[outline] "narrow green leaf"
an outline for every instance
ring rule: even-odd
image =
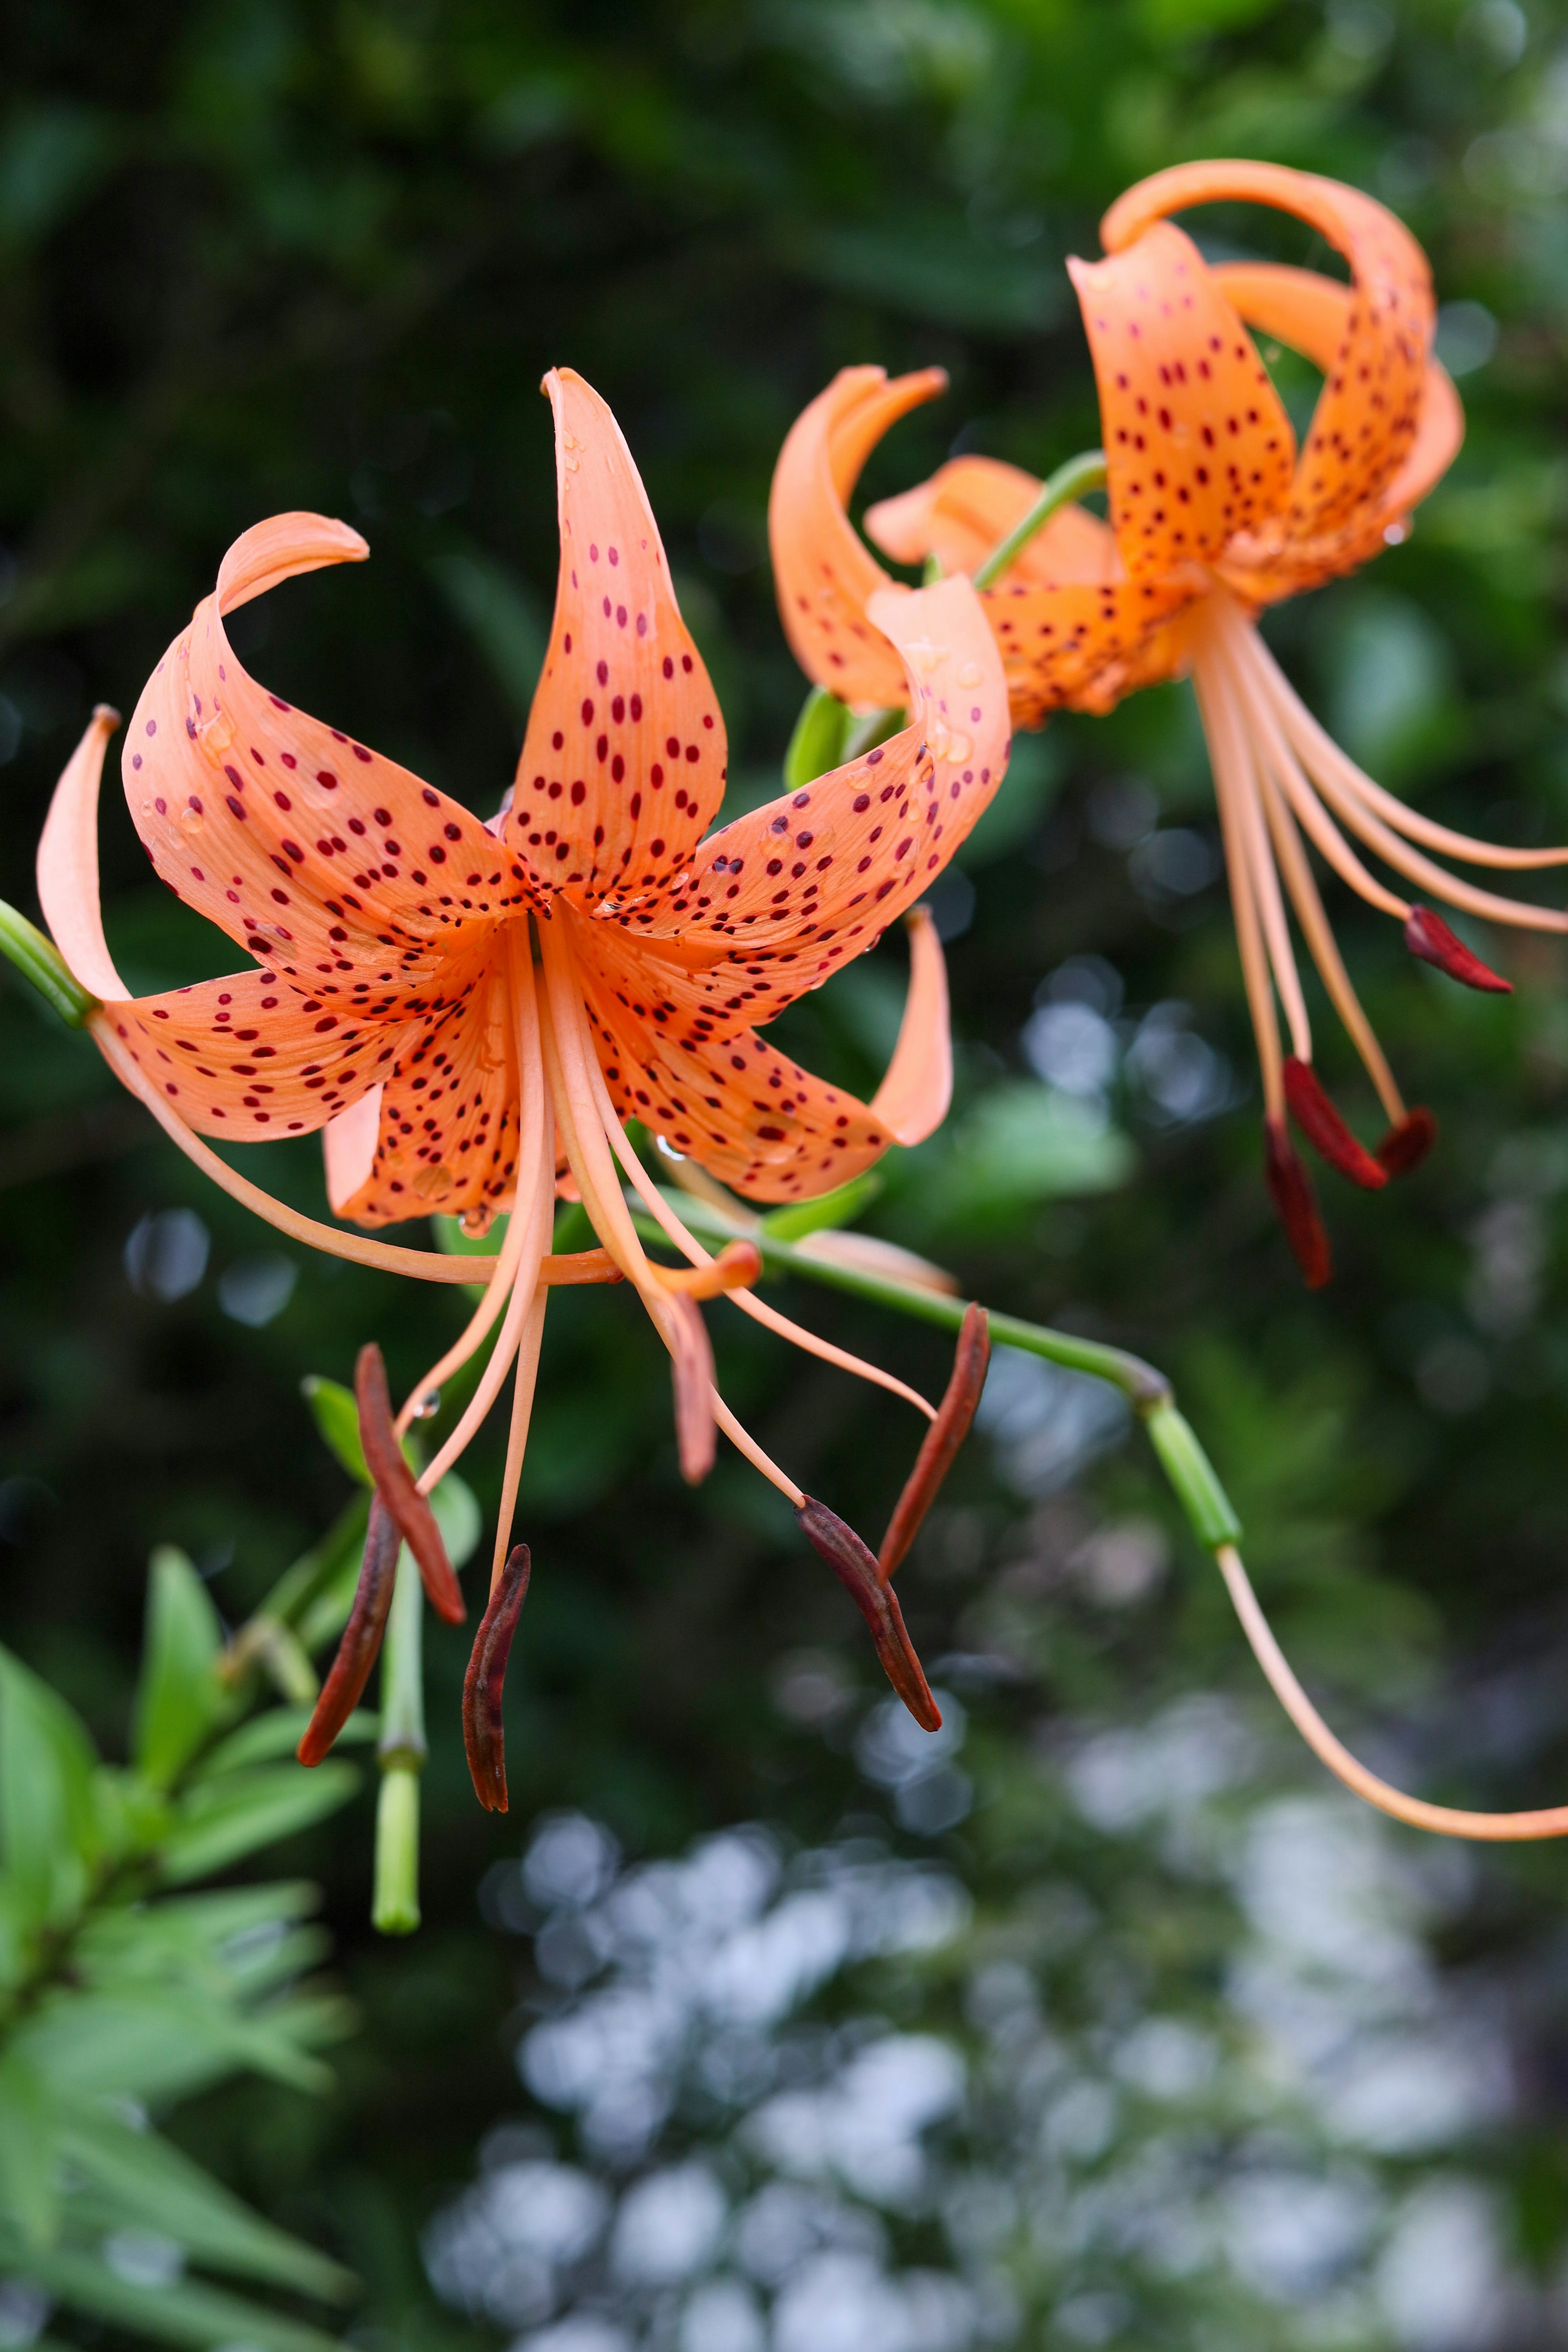
[[[819,687],[812,688],[802,707],[784,755],[783,774],[785,792],[797,791],[844,761],[845,745],[855,719],[850,709],[825,688]]]
[[[879,1171],[868,1171],[815,1200],[790,1204],[763,1215],[763,1229],[768,1235],[792,1242],[816,1230],[839,1227],[851,1222],[882,1191],[884,1181]]]
[[[514,716],[526,727],[547,644],[548,618],[531,588],[494,558],[476,548],[437,554],[428,567],[456,614],[463,622],[511,707]]]
[[[352,1391],[325,1376],[307,1375],[301,1382],[301,1391],[321,1436],[346,1472],[363,1486],[371,1486],[374,1484],[365,1461],[360,1436],[357,1404]]]
[[[101,2108],[68,2116],[64,2126],[62,2147],[88,2181],[129,2221],[178,2242],[195,2262],[326,2299],[342,2299],[353,2290],[353,2275],[314,2249],[256,2215],[237,2197],[155,2132],[135,2130],[110,2110]]]
[[[248,1766],[292,1755],[310,1718],[310,1709],[303,1707],[272,1708],[230,1734],[204,1760],[195,1777],[202,1781]],[[371,1742],[379,1737],[380,1718],[374,1711],[360,1709],[352,1715],[338,1736],[337,1745]]]
[[[150,1566],[143,1664],[136,1698],[132,1753],[137,1769],[152,1785],[166,1790],[205,1737],[222,1706],[224,1695],[216,1672],[223,1646],[222,1628],[204,1584],[188,1558],[174,1547],[163,1546],[154,1552]]]
[[[180,1818],[162,1853],[162,1874],[167,1883],[179,1885],[226,1867],[248,1853],[309,1827],[348,1801],[359,1787],[360,1776],[353,1766],[326,1763],[309,1771],[295,1763],[226,1774],[196,1786],[180,1809]]]
[[[429,1500],[453,1568],[461,1568],[471,1556],[479,1541],[483,1524],[482,1513],[470,1488],[455,1472],[448,1472],[431,1492]]]
[[[0,2212],[32,2247],[47,2246],[55,2234],[58,2211],[58,2160],[62,2119],[58,2103],[43,2075],[14,2049],[0,2060]]]
[[[151,2288],[132,2284],[90,2255],[62,2252],[34,2254],[0,2242],[0,2263],[30,2278],[61,2304],[160,2341],[207,2352],[219,2346],[255,2347],[255,2352],[342,2352],[338,2341],[316,2328],[284,2317],[252,2300],[184,2281]]]
[[[0,1648],[0,1839],[16,1900],[30,1918],[58,1923],[78,1907],[87,1887],[89,1866],[101,1850],[101,1831],[94,1787],[96,1756],[85,1727],[60,1698],[9,1653]]]

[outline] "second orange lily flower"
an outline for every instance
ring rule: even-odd
[[[1420,247],[1386,208],[1342,184],[1270,164],[1221,161],[1180,166],[1135,185],[1104,216],[1104,262],[1068,261],[1089,342],[1100,400],[1110,525],[1072,503],[1059,508],[982,594],[1006,672],[1015,725],[1032,728],[1060,708],[1103,713],[1137,688],[1190,673],[1207,735],[1247,995],[1262,1072],[1268,1187],[1308,1283],[1328,1278],[1331,1253],[1308,1177],[1288,1138],[1287,1112],[1328,1163],[1369,1190],[1416,1164],[1436,1135],[1430,1112],[1407,1108],[1343,966],[1307,853],[1307,842],[1365,900],[1401,921],[1410,951],[1472,987],[1508,989],[1403,883],[1500,924],[1568,931],[1568,915],[1476,887],[1427,855],[1520,870],[1568,862],[1568,849],[1509,850],[1464,836],[1415,812],[1364,774],[1328,737],[1285,679],[1255,625],[1261,608],[1353,570],[1406,535],[1409,515],[1450,464],[1464,433],[1458,394],[1433,353],[1431,276]],[[798,659],[812,680],[859,709],[899,700],[894,664],[868,614],[892,583],[850,526],[845,504],[869,451],[896,418],[944,386],[940,370],[888,382],[879,368],[845,369],[792,429],[775,475],[769,524],[782,616]],[[963,456],[916,488],[868,510],[867,531],[896,561],[974,574],[1036,505],[1042,485],[1015,467]],[[1349,262],[1349,286],[1309,270],[1260,263],[1209,264],[1167,214],[1212,201],[1258,201],[1310,223]],[[1374,1152],[1358,1141],[1318,1081],[1287,903],[1334,1007],[1358,1049],[1390,1123]],[[1302,448],[1247,328],[1276,337],[1324,372],[1314,418]],[[1393,872],[1393,885],[1368,870],[1351,835]]]

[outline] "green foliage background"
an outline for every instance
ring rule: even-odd
[[[579,367],[614,404],[646,478],[726,713],[742,798],[770,791],[803,689],[775,624],[763,531],[772,458],[793,416],[839,364],[942,362],[952,392],[903,424],[868,472],[875,495],[920,478],[956,445],[1043,470],[1098,438],[1089,368],[1062,265],[1131,179],[1194,154],[1248,153],[1358,183],[1396,205],[1431,253],[1469,419],[1466,448],[1411,540],[1373,571],[1279,614],[1270,640],[1341,740],[1437,817],[1510,840],[1568,832],[1568,12],[1553,0],[20,0],[7,12],[0,102],[0,892],[32,909],[31,855],[54,778],[97,698],[128,708],[226,546],[261,514],[309,506],[346,517],[369,538],[374,561],[247,608],[234,631],[269,685],[489,813],[509,780],[554,576],[549,415],[535,387],[550,364]],[[1213,840],[1201,743],[1184,688],[1019,748],[1016,777],[969,861],[973,919],[950,947],[962,1047],[953,1137],[896,1169],[870,1220],[1015,1311],[1115,1338],[1174,1374],[1248,1527],[1249,1561],[1304,1671],[1427,1788],[1463,1802],[1532,1804],[1562,1795],[1568,1020],[1556,944],[1518,937],[1512,1000],[1468,997],[1411,964],[1387,924],[1334,900],[1355,978],[1441,1150],[1409,1185],[1376,1198],[1321,1180],[1340,1276],[1307,1298],[1268,1211],[1224,887],[1142,889],[1136,834],[1154,822]],[[658,1343],[625,1297],[556,1302],[522,1501],[535,1551],[525,1631],[510,1695],[513,1824],[472,1804],[456,1724],[462,1638],[431,1633],[426,1929],[413,1947],[372,1947],[365,1800],[289,1848],[283,1866],[319,1877],[362,2030],[321,2100],[262,2086],[216,2095],[187,2112],[189,2143],[249,2198],[327,2244],[368,2282],[367,2316],[410,2326],[426,2307],[412,2231],[516,2099],[502,2030],[516,1954],[482,1926],[473,1891],[535,1811],[588,1807],[636,1852],[764,1814],[811,1840],[860,1800],[847,1761],[770,1698],[779,1660],[808,1645],[870,1691],[858,1622],[773,1499],[731,1459],[695,1495],[679,1486]],[[235,1622],[330,1522],[346,1486],[316,1443],[297,1382],[306,1370],[347,1378],[358,1343],[414,1379],[453,1328],[454,1304],[339,1265],[304,1261],[284,1308],[254,1328],[226,1311],[272,1242],[156,1139],[89,1047],[8,986],[0,993],[0,1635],[79,1711],[107,1751],[128,1739],[145,1560],[157,1541],[184,1547]],[[1190,1544],[1142,1606],[1111,1612],[1062,1566],[1071,1545],[973,1445],[945,1517],[905,1571],[922,1653],[987,1651],[1016,1669],[975,1708],[1010,1792],[945,1843],[999,1906],[1079,1864],[1031,1818],[1027,1757],[1079,1720],[1134,1720],[1185,1688],[1236,1689],[1255,1676],[1220,1595]],[[1071,955],[1115,967],[1130,1009],[1178,1001],[1237,1076],[1231,1108],[1193,1125],[1159,1125],[1130,1086],[1118,1114],[1137,1149],[1126,1182],[1068,1200],[1081,1175],[1018,1045],[1037,990]],[[1489,1859],[1446,1957],[1481,1972],[1510,2016],[1521,2119],[1489,2160],[1515,2189],[1531,2261],[1550,2269],[1568,2222],[1558,1849]],[[912,1440],[888,1401],[785,1356],[715,1309],[719,1362],[737,1410],[818,1491],[867,1528],[880,1524]],[[110,947],[133,986],[164,985],[226,969],[229,950],[150,883],[118,793],[105,793],[104,887]],[[796,1050],[868,1088],[887,1045],[902,952],[892,945],[788,1018]],[[122,1254],[143,1214],[185,1206],[212,1236],[205,1279],[175,1303],[137,1294]],[[788,1302],[846,1343],[942,1375],[931,1337],[816,1293]],[[1136,1445],[1089,1473],[1086,1507],[1174,1528]],[[1212,214],[1205,233],[1321,264],[1306,232],[1271,215]],[[320,1200],[319,1158],[305,1146],[254,1154],[256,1173],[304,1203]],[[1373,1108],[1330,1024],[1321,1065],[1364,1132]],[[464,1465],[483,1504],[500,1475],[499,1438]]]

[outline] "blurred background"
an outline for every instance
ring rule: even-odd
[[[1004,1353],[973,1439],[900,1585],[948,1719],[927,1742],[887,1696],[858,1616],[769,1491],[731,1454],[697,1493],[679,1481],[663,1356],[624,1294],[556,1297],[520,1515],[535,1576],[508,1691],[510,1816],[478,1811],[458,1737],[464,1637],[432,1627],[424,1931],[392,1944],[367,1928],[373,1791],[281,1857],[320,1884],[357,2024],[326,2096],[242,2084],[184,2108],[174,2131],[258,2204],[358,2271],[357,2344],[565,2352],[959,2352],[970,2345],[1522,2347],[1568,2341],[1568,1891],[1561,1849],[1466,1850],[1394,1831],[1330,1786],[1278,1723],[1216,1582],[1110,1391]],[[795,413],[842,363],[944,364],[952,392],[896,428],[862,486],[879,496],[972,449],[1045,470],[1099,438],[1089,359],[1063,267],[1125,184],[1188,155],[1257,155],[1352,180],[1400,211],[1430,252],[1469,438],[1408,541],[1366,573],[1271,614],[1266,634],[1312,706],[1380,780],[1465,829],[1522,844],[1567,832],[1568,9],[1545,0],[12,0],[0,111],[0,892],[33,913],[32,856],[51,785],[97,698],[126,709],[241,528],[286,507],[341,514],[370,540],[370,565],[297,583],[237,616],[236,645],[263,682],[489,814],[511,778],[557,560],[546,366],[573,363],[612,402],[643,472],[730,728],[735,806],[770,795],[803,688],[776,625],[763,526],[772,459]],[[953,986],[960,1093],[945,1134],[891,1166],[868,1226],[937,1258],[993,1304],[1133,1346],[1170,1372],[1247,1521],[1248,1560],[1284,1642],[1335,1721],[1379,1767],[1452,1802],[1528,1806],[1565,1795],[1568,1012],[1555,942],[1478,940],[1520,983],[1511,999],[1470,996],[1405,957],[1394,926],[1334,896],[1354,979],[1441,1148],[1409,1184],[1377,1197],[1320,1176],[1339,1276],[1305,1296],[1262,1192],[1257,1087],[1195,709],[1182,686],[1020,741],[1001,802],[935,897]],[[170,1150],[80,1038],[7,981],[0,989],[0,1634],[122,1752],[150,1548],[184,1545],[231,1622],[326,1525],[349,1491],[299,1396],[304,1373],[344,1377],[370,1336],[408,1381],[457,1329],[458,1302],[281,1246]],[[889,1399],[804,1361],[719,1306],[710,1315],[722,1380],[764,1443],[861,1528],[880,1526],[916,1439]],[[108,937],[130,983],[145,990],[232,969],[236,951],[153,885],[112,785],[102,823]],[[892,942],[780,1024],[805,1064],[869,1091],[897,1025],[904,951]],[[780,1302],[837,1339],[941,1383],[941,1339],[804,1290]],[[1233,207],[1194,220],[1206,250],[1337,267],[1298,223]],[[260,1181],[319,1204],[319,1150],[251,1153]],[[1373,1099],[1329,1024],[1321,1066],[1365,1134]],[[499,1429],[464,1464],[487,1507],[500,1478]],[[0,2343],[26,2345],[42,2315],[0,2300]],[[1312,373],[1266,351],[1300,420]]]

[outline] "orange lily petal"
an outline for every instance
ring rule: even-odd
[[[820,983],[846,956],[863,951],[916,898],[975,823],[1002,780],[1010,740],[1006,697],[996,646],[970,583],[956,578],[920,591],[886,591],[874,599],[869,618],[900,647],[905,673],[900,693],[912,711],[911,724],[856,761],[747,814],[707,838],[664,899],[601,908],[594,929],[604,936],[595,959],[605,969],[621,937],[634,1000],[660,1006],[689,1044],[771,1019],[798,994]]]
[[[1236,592],[1254,602],[1285,596],[1369,561],[1447,470],[1464,438],[1463,407],[1447,373],[1435,361],[1427,362],[1415,438],[1393,477],[1358,509],[1352,520],[1328,536],[1285,540],[1282,545],[1232,550],[1220,570]],[[1220,265],[1212,271],[1244,320],[1331,372],[1349,335],[1348,322],[1356,299],[1352,290],[1316,273],[1277,265],[1246,263]]]
[[[198,1133],[255,1142],[317,1129],[359,1097],[383,1074],[409,1031],[401,1024],[363,1021],[333,1024],[324,1034],[317,1015],[304,1012],[273,971],[247,971],[145,998],[106,1003],[102,1017],[184,1122]]]
[[[227,641],[221,614],[291,575],[366,555],[364,542],[344,525],[310,514],[289,514],[255,527],[233,544],[221,566],[216,595],[204,600],[146,686],[129,728],[121,769],[130,812],[161,879],[292,984],[330,1000],[347,996],[352,975],[384,982],[428,971],[465,929],[528,903],[526,872],[473,815],[405,771],[263,690],[246,674]]]
[[[597,937],[574,939],[601,1068],[617,1116],[642,1121],[736,1191],[759,1201],[799,1200],[833,1189],[876,1162],[895,1138],[870,1108],[843,1088],[828,1087],[747,1028],[721,1040],[661,1034],[622,1001],[616,971],[594,970]]]
[[[572,370],[562,370],[543,380],[554,412],[561,550],[557,595],[550,644],[518,769],[505,835],[549,889],[563,888],[590,904],[613,887],[661,887],[688,858],[721,802],[727,765],[725,726],[708,674],[679,612],[659,534],[635,463],[608,405]]]
[[[946,374],[936,368],[889,381],[879,366],[845,368],[797,419],[784,443],[774,471],[769,506],[769,537],[780,613],[793,652],[807,676],[852,706],[867,709],[897,706],[906,694],[901,663],[866,615],[870,597],[893,584],[853,529],[847,511],[847,499],[869,451],[895,420],[946,387]]]
[[[1357,509],[1382,491],[1405,462],[1418,431],[1434,320],[1430,272],[1420,247],[1391,212],[1353,187],[1280,166],[1239,160],[1186,164],[1154,175],[1126,193],[1104,217],[1100,234],[1108,251],[1117,253],[1152,232],[1150,225],[1172,211],[1213,201],[1253,201],[1283,209],[1310,223],[1350,262],[1354,298],[1319,402],[1289,503],[1288,533],[1293,539],[1321,538],[1353,523]]]
[[[945,1118],[952,1098],[952,1064],[947,981],[942,944],[929,909],[919,905],[906,918],[910,953],[910,982],[893,1057],[870,1106],[871,1113],[900,1145],[912,1146],[928,1138]]]
[[[99,882],[98,806],[103,758],[109,739],[120,723],[118,712],[100,704],[56,787],[38,847],[36,870],[38,897],[47,928],[76,980],[101,999],[124,1000],[129,993],[115,969],[103,935]]]
[[[1184,233],[1162,220],[1105,263],[1067,263],[1080,301],[1099,386],[1112,525],[1127,574],[1135,580],[1215,560],[1234,535],[1283,511],[1290,496],[1295,435],[1247,331]]]
[[[377,1063],[380,1084],[373,1129],[365,1105],[355,1106],[337,1132],[329,1129],[329,1195],[335,1213],[367,1227],[400,1222],[435,1211],[459,1215],[477,1209],[495,1213],[507,1204],[513,1191],[518,1143],[518,1083],[504,968],[489,943],[442,966],[428,990],[429,1002],[416,1024],[396,1033],[395,1058]]]

